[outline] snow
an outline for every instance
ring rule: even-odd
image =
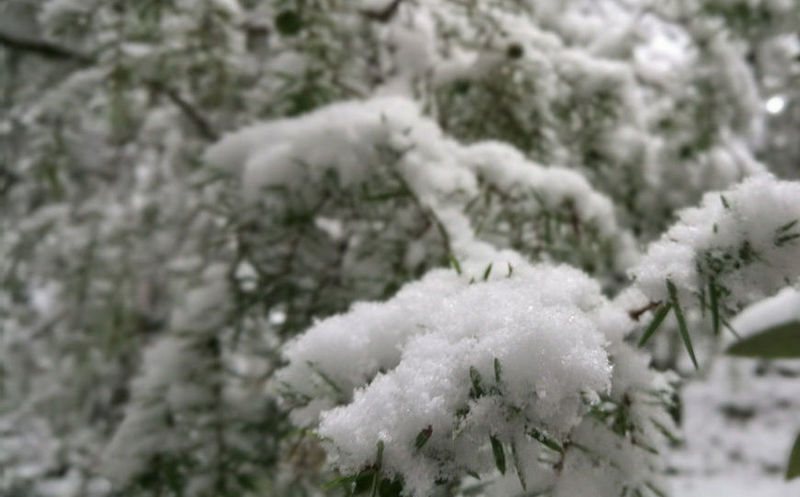
[[[460,466],[486,473],[494,464],[479,452],[467,448],[485,446],[491,434],[506,438],[522,433],[530,422],[554,436],[562,436],[577,423],[582,407],[581,392],[608,390],[611,369],[603,347],[603,335],[564,289],[591,282],[565,268],[533,271],[529,276],[472,285],[448,296],[440,296],[425,288],[429,309],[411,309],[408,331],[416,332],[399,342],[385,341],[375,355],[365,348],[358,351],[367,360],[375,358],[388,372],[376,376],[364,389],[357,389],[350,404],[322,413],[319,434],[334,442],[339,457],[337,464],[345,471],[355,471],[372,457],[377,440],[385,441],[384,466],[389,474],[404,475],[415,495],[426,495],[437,478],[457,476]],[[470,367],[478,371],[487,389],[494,385],[502,391],[501,400],[493,397],[470,400]],[[413,443],[418,433],[429,425],[433,431],[422,457],[415,452]],[[373,329],[388,341],[397,321],[383,319]],[[457,435],[454,431],[458,409],[470,407]],[[396,366],[379,360],[380,356],[401,350]],[[516,422],[503,422],[511,405],[521,411]],[[349,316],[347,322],[336,321],[341,330],[366,321]],[[501,383],[495,380],[494,359],[502,366]],[[433,466],[428,458],[447,460]],[[287,355],[293,363],[297,362],[290,347]],[[318,339],[314,346],[331,349]],[[335,358],[340,367],[351,363]]]
[[[387,166],[402,176],[423,206],[429,208],[442,222],[453,242],[454,252],[465,256],[481,249],[469,221],[463,215],[466,206],[480,196],[481,189],[492,188],[521,203],[528,199],[524,205],[528,216],[533,216],[543,209],[557,210],[567,203],[573,205],[578,219],[596,229],[601,239],[611,244],[617,268],[627,268],[637,260],[638,252],[631,234],[617,224],[615,210],[610,199],[594,189],[583,176],[566,168],[548,167],[532,162],[511,146],[496,141],[487,141],[464,145],[447,136],[434,121],[422,115],[417,105],[405,97],[378,97],[370,99],[333,104],[296,118],[279,120],[256,125],[226,136],[207,150],[205,158],[208,163],[240,175],[244,202],[255,203],[267,199],[267,188],[287,188],[314,204],[322,178],[334,170],[339,184],[343,189],[383,174]],[[544,205],[532,200],[531,193],[537,195]]]
[[[728,191],[706,193],[699,207],[686,209],[678,213],[679,220],[657,241],[652,243],[640,263],[630,271],[638,287],[654,302],[666,299],[665,280],[671,280],[687,300],[692,299],[707,283],[706,279],[711,275],[730,292],[731,307],[736,308],[772,294],[800,275],[800,260],[795,226],[800,225],[800,205],[795,201],[800,195],[800,183],[779,180],[768,173],[751,177]]]
[[[783,289],[775,295],[750,305],[743,310],[732,320],[731,327],[744,336],[776,326],[800,319],[800,292],[791,286]]]
[[[438,479],[460,477],[470,468],[482,474],[489,496],[546,490],[559,497],[608,496],[653,484],[663,489],[662,427],[675,429],[666,409],[676,377],[652,370],[650,354],[625,342],[637,328],[627,311],[666,298],[665,281],[676,283],[692,325],[701,311],[704,291],[717,285],[726,318],[745,308],[731,324],[744,333],[799,317],[800,185],[776,180],[752,156],[763,112],[781,114],[792,95],[766,85],[771,97],[764,102],[740,46],[704,18],[676,19],[701,3],[580,0],[530,2],[417,0],[399,3],[391,18],[375,22],[364,12],[384,10],[394,0],[307,3],[298,36],[271,36],[272,18],[286,6],[224,0],[167,2],[155,15],[91,0],[47,0],[39,6],[43,37],[94,54],[98,60],[39,91],[29,83],[35,101],[8,114],[32,137],[10,175],[35,173],[40,153],[69,176],[88,165],[109,176],[64,182],[64,198],[88,197],[80,205],[24,193],[28,180],[10,186],[12,209],[2,247],[27,250],[17,239],[34,233],[33,249],[47,254],[7,261],[24,283],[21,297],[0,290],[8,416],[2,418],[2,461],[44,495],[109,494],[109,481],[89,477],[94,462],[72,462],[84,451],[95,457],[114,427],[118,429],[102,458],[102,469],[117,482],[131,481],[157,455],[178,455],[202,462],[189,472],[185,494],[201,494],[212,486],[205,468],[217,446],[205,443],[216,387],[240,380],[233,370],[223,383],[211,345],[227,337],[231,283],[249,299],[264,281],[259,261],[240,260],[241,233],[270,221],[278,190],[322,208],[307,229],[343,248],[344,278],[410,281],[385,303],[356,301],[371,293],[341,285],[329,294],[352,307],[338,316],[306,315],[315,323],[284,350],[288,363],[270,388],[281,391],[295,423],[324,436],[336,467],[351,474],[374,462],[377,440],[385,442],[384,473],[404,477],[407,494],[427,495]],[[722,361],[713,366],[707,382],[684,389],[687,444],[670,462],[680,492],[791,494],[797,489],[775,478],[797,425],[797,372],[791,364]],[[212,228],[201,236],[182,227],[179,247],[154,263],[131,239],[144,238],[142,245],[176,245],[169,231],[140,237],[135,219],[155,208],[167,230],[180,218],[160,215],[175,198],[207,201],[181,169],[196,171],[200,141],[181,107],[153,89],[161,78],[221,131],[268,116],[295,115],[296,81],[322,100],[298,104],[315,110],[230,133],[205,153],[206,164],[230,171],[238,182],[212,181],[201,189],[224,190],[225,202],[188,208]],[[73,349],[101,356],[95,328],[106,327],[110,306],[96,306],[95,294],[117,295],[125,326],[118,327],[132,344],[107,384],[97,363],[83,367]],[[401,187],[405,204],[388,201],[374,209],[325,204],[331,176],[342,194],[357,194],[363,185]],[[129,72],[112,90],[128,102],[137,129],[127,145],[108,138],[108,77]],[[242,316],[261,331],[273,354],[283,339],[272,332],[302,313],[284,302],[268,302],[263,314]],[[78,262],[98,240],[102,260],[92,262],[88,305],[66,306],[76,288],[63,282],[77,273],[53,268]],[[180,271],[178,306],[154,289],[160,283],[119,276],[126,272]],[[127,326],[157,304],[172,308],[165,330],[129,333]],[[116,427],[119,402],[102,398],[109,386],[122,387],[141,359],[124,420]],[[229,360],[242,375],[270,375],[272,363],[263,355]],[[403,245],[393,260],[364,242],[381,228]],[[711,188],[699,207],[681,211],[674,226],[641,257],[639,244],[652,241],[675,211]],[[772,63],[790,68],[797,51],[796,35],[775,43]],[[13,404],[32,385],[43,425]],[[262,28],[258,57],[242,49],[250,17]],[[493,437],[504,447],[510,471],[498,478],[489,440]],[[104,380],[91,395],[67,391],[83,375]],[[753,1],[777,18],[794,7],[791,0]],[[565,446],[563,455],[530,438],[532,427]],[[261,420],[241,389],[231,410]],[[78,408],[45,411],[62,396],[80,400]],[[216,95],[206,78],[224,80],[235,95]],[[287,248],[282,231],[255,249]],[[286,278],[302,285],[318,276],[302,269]],[[604,296],[621,289],[628,268],[634,285],[612,301]],[[450,256],[461,269],[439,269],[413,280]],[[557,263],[572,256],[594,276]],[[613,268],[589,269],[607,251]],[[553,243],[540,220],[559,222]],[[86,33],[59,33],[78,21],[85,22]],[[419,449],[413,443],[429,427],[432,437]],[[99,219],[97,231],[84,229],[83,218]],[[82,443],[82,424],[99,439]],[[53,123],[59,130],[57,152],[51,150]],[[265,400],[261,382],[252,397]],[[61,424],[76,433],[50,432]]]
[[[670,455],[670,466],[676,474],[672,479],[672,495],[684,497],[703,497],[707,495],[785,497],[800,495],[800,480],[786,482],[783,477],[791,446],[800,428],[797,414],[800,409],[800,370],[796,361],[775,361],[771,363],[747,359],[719,358],[706,378],[687,385],[682,389],[684,445]]]
[[[176,428],[174,420],[185,416],[200,417],[199,428],[208,430],[208,421],[202,421],[202,412],[214,401],[211,384],[215,383],[213,357],[209,357],[208,341],[224,318],[226,286],[224,266],[212,264],[200,276],[201,284],[188,292],[182,305],[175,308],[170,321],[170,333],[162,336],[145,350],[143,361],[144,369],[132,384],[132,402],[128,404],[124,419],[105,449],[101,472],[117,485],[125,485],[147,468],[156,455],[168,455],[191,449],[202,435],[195,426],[188,434]]]
[[[348,475],[373,462],[378,441],[384,441],[383,470],[388,477],[402,476],[410,495],[428,495],[436,480],[458,477],[465,469],[489,475],[495,470],[488,439],[495,437],[508,447],[516,446],[531,459],[521,459],[524,474],[534,474],[542,449],[524,449],[531,427],[561,442],[567,437],[611,459],[576,488],[576,474],[551,475],[558,495],[605,481],[609,489],[617,479],[637,485],[648,478],[655,461],[634,445],[621,443],[604,427],[587,425],[587,406],[606,396],[621,402],[623,397],[631,399],[636,426],[642,438],[658,446],[659,435],[646,426],[654,418],[671,427],[671,423],[647,392],[669,386],[654,371],[648,371],[646,356],[622,343],[620,331],[632,324],[624,312],[609,305],[597,284],[581,272],[566,266],[516,264],[512,276],[493,271],[487,281],[469,282],[468,277],[476,267],[467,265],[462,276],[451,270],[435,270],[420,281],[408,285],[386,303],[359,303],[346,313],[323,320],[286,347],[285,354],[290,364],[276,375],[277,386],[291,399],[304,398],[316,400],[294,405],[293,420],[303,426],[314,427],[333,452],[335,466]],[[422,449],[414,447],[418,434],[430,426],[431,435]]]

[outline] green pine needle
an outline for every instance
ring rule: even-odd
[[[564,448],[557,442],[551,439],[545,435],[535,428],[530,428],[529,433],[534,439],[548,448],[556,452],[564,454]]]
[[[424,429],[420,431],[416,438],[415,443],[415,448],[418,450],[422,448],[426,444],[430,438],[432,434],[432,426],[429,425]]]
[[[523,491],[527,491],[527,484],[524,471],[521,462],[517,448],[516,443],[512,440],[511,446],[511,450],[512,458],[519,481]]]
[[[677,289],[673,283],[668,279],[666,283],[672,306],[675,310],[675,314],[678,324],[681,337],[693,363],[696,369],[700,369],[694,352],[685,318],[679,302]]]
[[[794,220],[789,222],[783,225],[776,230],[778,232],[786,232],[793,228],[798,222],[797,218]]]
[[[485,270],[483,276],[483,281],[487,281],[491,273],[492,269],[492,263],[490,263]]]
[[[307,361],[307,364],[312,371],[327,385],[341,398],[345,398],[345,393],[338,385],[335,381],[323,371],[317,367],[317,365],[310,361]]]
[[[645,330],[638,344],[641,348],[656,332],[668,314],[672,307],[672,303],[667,303],[667,304],[660,306],[656,312],[653,319]]]
[[[484,395],[484,390],[482,386],[482,379],[479,371],[472,365],[469,370],[470,377],[472,384],[474,397],[478,398]]]
[[[462,271],[460,263],[456,257],[451,253],[452,254],[448,254],[448,259],[450,264],[459,276],[462,274]]]
[[[505,474],[506,468],[505,453],[502,444],[495,436],[491,436],[490,440],[495,461],[497,468],[501,474]]]
[[[714,279],[712,277],[709,282],[710,305],[712,314],[712,324],[714,335],[719,335],[720,329],[720,317],[719,310],[718,293],[718,289]]]

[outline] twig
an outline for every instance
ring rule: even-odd
[[[29,52],[47,58],[59,60],[71,60],[86,65],[90,64],[94,62],[94,58],[90,56],[46,40],[32,39],[16,36],[6,32],[0,31],[0,44],[4,45],[11,49],[20,51]]]
[[[196,110],[194,106],[187,101],[173,88],[168,87],[159,81],[151,80],[147,82],[156,92],[164,95],[183,112],[183,113],[194,125],[202,136],[211,141],[216,141],[219,136],[209,122]]]
[[[647,312],[654,309],[660,305],[662,301],[652,301],[640,308],[628,311],[628,314],[633,320],[638,321],[641,316],[642,315]]]
[[[96,62],[95,57],[67,48],[46,40],[24,38],[0,31],[0,44],[17,51],[26,52],[54,60],[73,61],[85,66]],[[186,100],[174,89],[154,80],[145,81],[157,92],[165,96],[182,111],[185,116],[193,123],[203,138],[213,141],[217,140],[219,135],[205,118]]]

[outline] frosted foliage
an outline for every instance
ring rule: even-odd
[[[615,200],[622,219],[655,236],[667,220],[659,210],[661,206],[681,207],[695,202],[704,190],[726,187],[747,175],[764,170],[753,158],[746,145],[758,142],[763,132],[761,102],[757,87],[739,47],[702,20],[684,24],[680,17],[695,19],[697,10],[687,4],[675,12],[660,3],[570,0],[558,2],[444,2],[433,0],[401,5],[385,32],[401,27],[418,31],[408,44],[426,43],[437,50],[436,56],[416,57],[412,70],[397,70],[385,86],[434,101],[432,112],[445,130],[468,142],[494,137],[514,145],[535,161],[569,166],[585,175],[596,188]],[[432,32],[419,18],[433,17],[437,29]],[[432,77],[421,76],[423,63]]]
[[[675,283],[693,341],[718,349],[715,337],[703,342],[694,325],[711,314],[743,332],[798,317],[800,186],[771,178],[759,160],[792,164],[792,126],[764,130],[764,102],[772,123],[797,121],[797,2],[793,0],[280,0],[171,0],[167,1],[13,0],[0,5],[0,494],[36,497],[319,495],[321,483],[339,475],[356,491],[372,470],[380,497],[396,497],[381,484],[401,484],[405,497],[448,496],[649,497],[666,492],[665,436],[673,436],[674,376],[655,371],[648,353],[629,342],[668,298],[666,281]],[[766,467],[774,468],[781,447],[764,445]],[[673,365],[654,344],[657,368]],[[702,430],[701,415],[689,418],[690,435]],[[797,397],[781,387],[770,404]],[[693,458],[679,471],[702,471]],[[687,390],[692,404],[708,392]],[[675,331],[676,312],[663,323]]]
[[[490,141],[464,145],[448,137],[433,120],[421,115],[416,103],[403,97],[384,97],[335,104],[297,118],[264,123],[228,135],[206,152],[206,159],[211,163],[241,174],[244,198],[249,202],[269,202],[267,194],[271,189],[284,188],[313,202],[322,195],[319,185],[326,174],[334,173],[341,187],[357,185],[385,174],[387,168],[400,176],[422,206],[431,210],[451,239],[455,252],[461,255],[475,255],[475,236],[463,211],[485,191],[501,192],[506,201],[505,209],[513,209],[516,202],[529,218],[549,209],[556,210],[568,205],[577,220],[592,227],[601,241],[609,246],[616,269],[621,270],[629,266],[638,256],[631,234],[618,225],[611,199],[597,191],[579,174],[564,168],[543,166],[527,160],[519,151],[506,144]],[[531,241],[535,243],[537,234],[530,231]]]
[[[294,421],[314,427],[334,452],[334,465],[345,473],[356,473],[374,461],[377,442],[383,441],[382,470],[387,478],[401,478],[409,495],[428,496],[437,481],[457,481],[466,471],[491,476],[495,467],[490,441],[492,437],[515,454],[519,479],[563,495],[561,479],[573,480],[570,471],[552,473],[552,466],[538,464],[542,457],[553,459],[558,452],[537,443],[530,435],[534,431],[561,445],[571,438],[582,443],[582,449],[599,455],[604,470],[630,485],[651,477],[652,460],[633,455],[643,450],[623,441],[599,420],[592,435],[582,435],[590,409],[602,409],[600,398],[621,400],[647,412],[634,423],[642,428],[642,439],[660,444],[658,433],[645,427],[653,419],[667,418],[660,407],[639,405],[637,394],[657,389],[660,376],[647,370],[647,361],[634,359],[640,354],[619,341],[617,326],[631,326],[624,313],[613,309],[600,292],[598,285],[579,271],[565,266],[515,266],[513,275],[500,274],[475,284],[451,271],[436,270],[383,304],[356,304],[349,312],[323,320],[287,347],[285,354],[290,364],[275,377],[289,400],[295,403]],[[616,495],[620,486],[608,483],[608,492],[595,495]],[[425,444],[419,447],[418,436],[427,432]],[[619,379],[612,362],[623,365]],[[547,475],[534,481],[530,475]]]
[[[641,262],[631,272],[639,288],[652,300],[666,299],[665,280],[670,279],[685,297],[693,297],[701,293],[712,277],[719,287],[725,289],[724,295],[733,309],[772,294],[800,275],[800,253],[798,249],[800,226],[800,183],[781,181],[768,174],[763,174],[752,177],[728,191],[708,193],[704,196],[700,206],[680,211],[678,222],[666,232],[660,240],[651,244]]]
[[[214,350],[208,345],[213,342],[213,334],[224,318],[226,282],[223,266],[211,266],[204,273],[201,285],[191,290],[186,296],[182,305],[175,308],[170,321],[172,332],[156,341],[144,354],[144,371],[133,381],[132,392],[133,401],[129,405],[123,421],[105,451],[103,471],[116,484],[125,485],[148,469],[149,464],[168,464],[169,459],[186,450],[194,450],[195,457],[204,458],[196,448],[209,435],[203,432],[210,425],[211,414],[203,414],[204,408],[214,402],[213,377],[209,378],[208,372],[216,370]],[[187,431],[168,428],[178,419],[195,419]]]
[[[207,151],[206,157],[209,162],[225,167],[241,170],[245,197],[250,200],[256,200],[265,187],[281,185],[314,187],[327,171],[335,171],[344,185],[360,182],[381,161],[377,147],[382,146],[400,150],[409,147],[408,156],[398,167],[408,175],[427,202],[432,195],[424,190],[445,190],[449,193],[462,189],[468,191],[475,188],[474,179],[455,163],[448,152],[453,145],[443,139],[442,133],[434,122],[421,117],[413,102],[402,98],[387,98],[363,102],[338,103],[296,119],[282,120],[252,127],[228,136]]]

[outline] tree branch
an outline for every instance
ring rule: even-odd
[[[659,301],[650,301],[645,305],[639,308],[630,310],[629,309],[628,314],[633,320],[638,321],[641,316],[647,312],[652,310],[658,307],[663,302]]]
[[[210,123],[187,101],[174,89],[166,86],[160,82],[153,80],[147,81],[155,91],[165,96],[182,111],[185,116],[192,122],[203,137],[211,141],[216,141],[219,136]]]
[[[87,66],[97,61],[94,57],[64,47],[50,41],[20,37],[0,30],[0,44],[5,46],[12,50],[29,53],[54,60],[71,61]],[[195,126],[203,138],[213,141],[218,140],[218,134],[206,119],[187,101],[174,89],[154,80],[150,80],[145,82],[152,87],[155,91],[167,97]]]
[[[57,60],[67,60],[77,62],[85,65],[94,62],[94,58],[88,55],[81,53],[46,40],[32,39],[16,36],[6,32],[0,31],[0,43],[13,50],[32,53],[47,58]]]

